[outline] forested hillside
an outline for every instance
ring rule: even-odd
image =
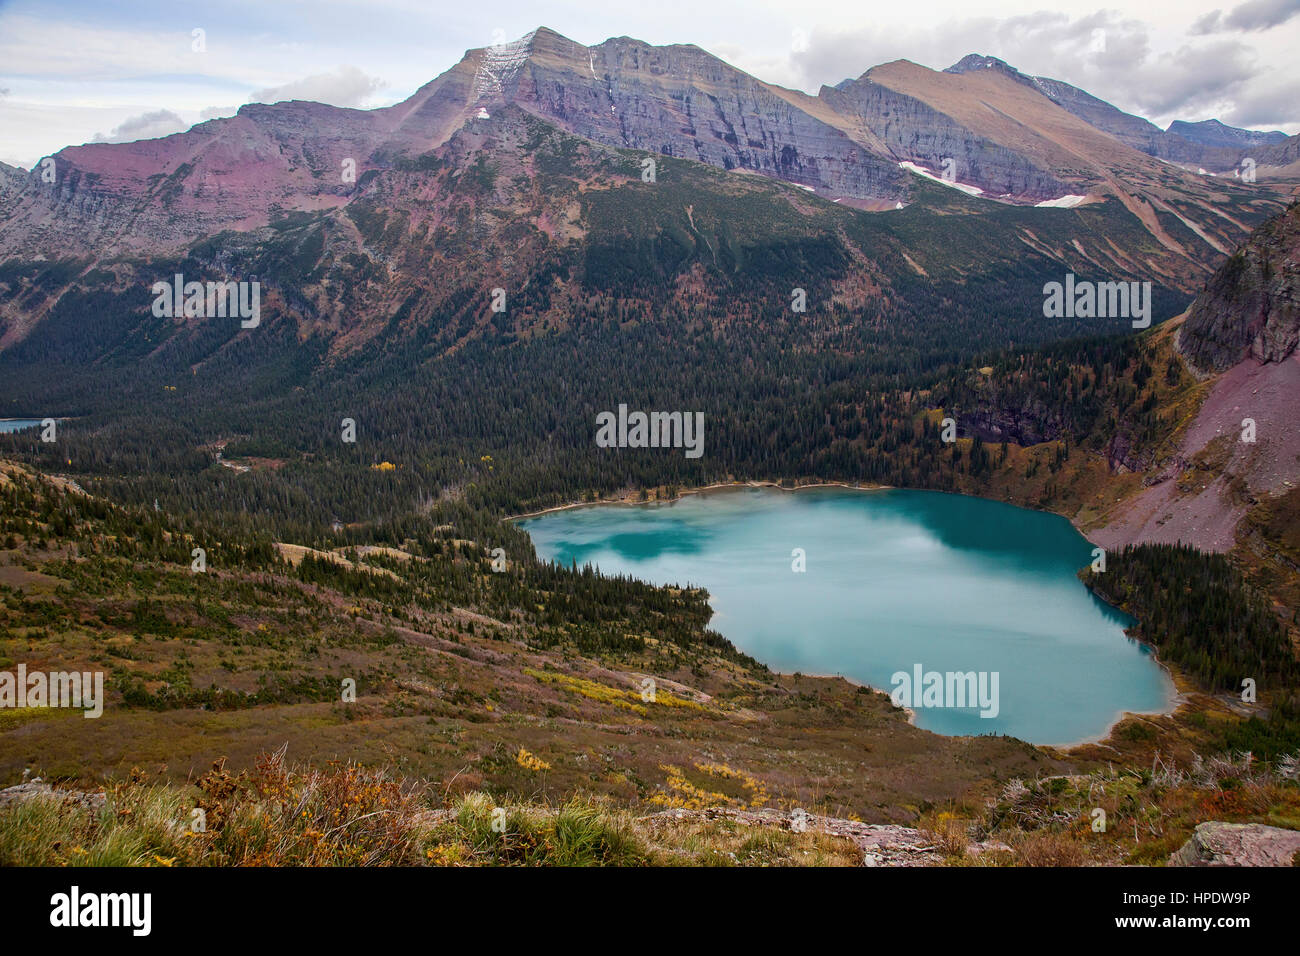
[[[441,494],[506,513],[631,487],[681,487],[734,477],[813,478],[950,488],[949,466],[924,423],[921,391],[982,355],[1083,335],[1132,335],[1128,319],[1045,318],[1042,287],[1070,270],[1099,277],[1109,242],[1154,253],[1154,240],[1116,200],[1057,210],[987,203],[920,179],[907,209],[867,215],[785,185],[659,156],[656,182],[640,181],[638,154],[585,142],[512,108],[462,131],[434,153],[363,177],[362,194],[341,211],[284,215],[265,229],[205,238],[180,258],[124,259],[108,263],[9,260],[0,270],[11,304],[8,336],[0,356],[0,415],[64,418],[57,443],[44,447],[25,435],[0,438],[0,450],[49,470],[69,471],[122,501],[262,514],[302,533],[331,525],[396,519]],[[263,286],[261,324],[153,317],[147,287],[173,275],[257,277]],[[698,461],[665,451],[643,456],[594,447],[595,415],[618,407],[704,412],[705,452]],[[1156,282],[1151,305],[1156,321],[1181,309],[1186,294]],[[218,448],[226,459],[258,459],[253,471],[237,474],[215,462]],[[340,440],[345,417],[356,421],[356,444]],[[505,310],[491,311],[495,288],[504,290]],[[1110,262],[1115,275],[1140,275]]]
[[[94,782],[144,762],[179,780],[221,758],[248,768],[273,740],[300,760],[329,761],[341,754],[445,782],[446,791],[566,799],[579,789],[626,805],[695,806],[717,792],[725,805],[818,805],[883,821],[915,819],[914,799],[948,799],[994,774],[1026,774],[1061,763],[1009,738],[942,738],[913,727],[887,696],[836,679],[774,674],[709,629],[706,592],[648,584],[535,561],[526,536],[455,509],[436,509],[397,546],[360,546],[320,552],[213,521],[188,521],[148,508],[123,508],[6,463],[0,470],[0,666],[105,671],[107,701],[98,720],[56,707],[7,710],[0,722],[0,774],[15,778],[30,766],[55,779]]]

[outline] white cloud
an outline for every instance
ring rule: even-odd
[[[337,68],[334,72],[316,74],[278,86],[262,89],[255,92],[251,98],[256,102],[271,103],[287,100],[309,100],[341,107],[361,107],[380,89],[385,85],[383,81],[369,76],[356,66],[346,65]]]
[[[1104,11],[1076,18],[1050,11],[1038,11],[1008,18],[983,17],[951,20],[940,23],[918,23],[901,30],[895,25],[873,25],[858,30],[820,29],[813,32],[807,49],[790,57],[809,81],[816,84],[837,82],[847,77],[857,77],[869,67],[902,58],[936,69],[947,68],[969,52],[996,56],[1027,73],[1058,76],[1063,68],[1078,69],[1144,59],[1149,53],[1148,29],[1141,23]],[[1104,46],[1097,48],[1098,30],[1104,32]]]
[[[199,112],[200,121],[206,121],[235,115],[239,109],[239,105],[231,105],[233,106],[215,107],[206,107]]]
[[[1195,114],[1230,104],[1243,89],[1247,82],[1260,73],[1248,47],[1234,40],[1224,40],[1198,47],[1188,46],[1135,66],[1126,79],[1135,84],[1131,101],[1149,114],[1164,116]]]
[[[1232,9],[1225,17],[1222,11],[1217,9],[1203,16],[1194,22],[1191,32],[1195,35],[1229,31],[1250,32],[1261,32],[1283,24],[1300,14],[1300,0],[1249,0]]]
[[[1225,24],[1231,28],[1243,31],[1263,31],[1282,24],[1300,14],[1300,0],[1250,0],[1235,8],[1225,19]]]
[[[159,110],[131,117],[121,123],[108,134],[96,133],[91,142],[121,143],[162,137],[185,131],[190,125],[177,114],[169,110]]]
[[[1194,35],[1208,35],[1221,31],[1223,18],[1221,10],[1216,9],[1204,15],[1193,22],[1189,32]]]
[[[1295,125],[1300,119],[1300,103],[1286,108],[1280,97],[1269,97],[1269,108],[1243,107],[1268,71],[1260,64],[1252,47],[1239,40],[1226,37],[1200,40],[1158,53],[1153,50],[1151,30],[1145,23],[1105,10],[1073,18],[1063,13],[1041,11],[1016,17],[968,19],[920,26],[904,34],[893,28],[871,27],[854,32],[814,31],[807,50],[791,56],[809,87],[860,75],[864,61],[867,65],[903,58],[942,70],[970,52],[999,57],[1026,74],[1046,76],[1068,82],[1124,109],[1165,125],[1172,119],[1206,118],[1217,115],[1270,115],[1270,125]]]
[[[1238,97],[1234,105],[1225,112],[1222,119],[1231,125],[1269,129],[1276,129],[1287,125],[1295,113],[1296,103],[1300,102],[1300,81],[1271,78],[1269,83],[1256,85]]]

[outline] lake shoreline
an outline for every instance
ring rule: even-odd
[[[1145,640],[1130,636],[1130,638],[1149,650],[1152,659],[1169,677],[1174,689],[1164,709],[1148,711],[1121,711],[1102,736],[1056,745],[1035,745],[1067,753],[1073,750],[1091,746],[1111,747],[1110,743],[1118,726],[1130,717],[1166,717],[1177,719],[1180,712],[1192,705],[1194,695],[1204,693],[1187,673],[1176,666],[1162,660],[1156,646]],[[1110,603],[1103,595],[1097,595],[1103,600]],[[1124,609],[1112,604],[1120,610]]]
[[[1050,509],[1029,508],[996,498],[958,492],[945,492],[932,489],[897,489],[890,485],[843,482],[808,482],[791,486],[778,480],[748,480],[720,482],[677,490],[669,497],[666,487],[624,490],[618,496],[589,501],[575,501],[512,516],[509,521],[526,521],[575,509],[605,505],[655,505],[676,503],[691,495],[752,489],[772,489],[795,492],[811,488],[838,489],[853,491],[930,491],[955,498],[1013,507],[1022,511],[1062,518],[1075,535],[1092,544],[1080,528],[1068,517]],[[1094,746],[1105,747],[1122,723],[1135,717],[1173,717],[1183,708],[1193,687],[1188,687],[1150,645],[1129,635],[1150,654],[1150,660],[1164,675],[1168,692],[1162,700],[1149,702],[1138,710],[1120,706],[1102,723],[1092,725],[1097,729],[1063,742],[1039,742],[1025,740],[1034,747],[1063,752]],[[773,669],[784,677],[799,675],[831,680],[838,678],[855,687],[863,687],[891,698],[889,690],[823,668],[816,673],[802,670]],[[919,725],[917,712],[903,707],[908,724],[941,736],[977,736],[1001,732],[972,730],[965,733],[944,733]],[[1091,589],[1084,588],[1108,607],[1124,614],[1132,625],[1133,617]],[[746,650],[762,661],[766,655]],[[640,497],[657,493],[660,497]]]
[[[755,480],[751,481],[718,482],[705,486],[693,487],[679,490],[675,496],[644,499],[635,496],[640,493],[630,491],[622,497],[572,502],[518,515],[508,516],[504,520],[513,522],[578,508],[606,505],[638,505],[669,504],[682,500],[689,496],[718,490],[756,488],[769,488],[789,492],[815,488],[838,488],[863,491],[895,490],[893,486],[874,484],[852,484],[845,482],[823,482],[802,484],[791,487],[772,480]]]
[[[1191,703],[1191,694],[1195,692],[1195,687],[1186,686],[1188,678],[1155,657],[1153,648],[1153,656],[1157,664],[1169,674],[1176,690],[1164,709],[1145,711],[1120,710],[1101,734],[1063,744],[1024,742],[1038,748],[1055,750],[1068,756],[1070,751],[1089,746],[1106,746],[1118,726],[1131,716],[1154,716],[1175,717],[1182,708]],[[842,680],[854,687],[864,688],[892,699],[891,692],[841,674],[794,672],[796,673],[776,672],[782,676],[793,677],[800,676],[828,680]],[[924,732],[955,739],[964,737],[971,738],[979,735],[963,735],[945,734],[922,727],[918,724],[916,709],[894,705],[906,715],[906,723]]]
[[[664,485],[654,489],[629,490],[619,497],[597,499],[592,501],[574,501],[516,515],[507,516],[501,520],[513,522],[578,508],[606,505],[642,505],[669,504],[680,501],[689,496],[720,490],[752,488],[770,488],[787,492],[794,492],[815,488],[839,488],[862,491],[905,490],[912,491],[926,491],[1010,505],[1034,513],[1055,515],[1064,519],[1090,544],[1096,545],[1087,532],[1074,518],[1054,510],[961,491],[919,488],[904,488],[883,484],[852,483],[839,481],[811,482],[789,486],[781,483],[784,479],[757,479],[741,481],[717,482],[704,486],[681,488],[674,496],[642,499],[638,497],[641,492],[665,490]]]

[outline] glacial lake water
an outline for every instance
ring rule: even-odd
[[[1007,734],[1038,744],[1066,744],[1101,738],[1122,712],[1166,712],[1175,694],[1171,679],[1146,648],[1123,633],[1133,619],[1095,597],[1075,575],[1092,561],[1092,546],[1062,517],[977,498],[922,491],[819,488],[790,492],[766,487],[708,491],[668,503],[579,507],[519,520],[543,558],[627,574],[657,584],[687,584],[707,588],[715,614],[710,624],[743,651],[779,671],[841,676],[890,692],[897,672],[998,673],[998,713],[986,718],[978,706],[915,708],[917,725],[944,735]],[[793,571],[795,548],[804,549],[806,571]]]
[[[7,420],[0,420],[0,433],[14,432],[39,426],[41,420],[29,419],[9,419]]]

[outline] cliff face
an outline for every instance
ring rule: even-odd
[[[1300,203],[1260,226],[1212,277],[1191,307],[1177,332],[1176,347],[1191,365],[1210,376],[1203,400],[1183,431],[1177,450],[1148,477],[1147,488],[1115,510],[1107,525],[1089,536],[1104,547],[1143,542],[1187,542],[1205,550],[1227,551],[1237,543],[1241,521],[1256,503],[1291,492],[1300,482],[1300,431],[1294,425],[1300,386],[1300,308],[1296,307],[1300,284]]]
[[[1059,410],[1040,402],[1024,402],[1017,406],[1003,405],[990,402],[962,412],[963,428],[987,442],[1010,441],[1025,447],[1059,439],[1067,430],[1067,424]]]
[[[1294,351],[1300,338],[1300,204],[1295,204],[1285,213],[1258,228],[1209,281],[1204,292],[1196,299],[1179,334],[1179,350],[1200,370],[1217,372],[1226,370],[1248,356],[1260,362],[1281,362]]]
[[[898,160],[915,161],[940,171],[946,159],[954,160],[960,182],[978,186],[993,195],[1040,199],[1058,197],[1071,191],[1060,179],[1025,156],[977,134],[953,118],[919,99],[896,91],[874,81],[867,75],[854,81],[822,89],[818,96],[838,113],[855,121]]]
[[[1300,134],[1291,137],[1280,143],[1252,151],[1252,158],[1255,158],[1259,167],[1270,167],[1284,174],[1289,170],[1296,171],[1300,170]]]
[[[504,81],[489,87],[488,99],[512,102],[579,135],[601,143],[699,161],[721,168],[751,170],[840,196],[863,199],[905,199],[908,181],[894,163],[870,153],[839,129],[794,106],[762,82],[692,45],[653,46],[622,36],[588,48],[546,30],[538,30],[516,54],[517,64],[503,62]]]

